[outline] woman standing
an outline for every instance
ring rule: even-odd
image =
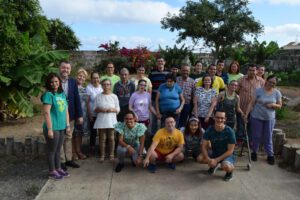
[[[256,75],[264,79],[264,81],[266,77],[265,76],[265,66],[262,65],[258,65],[257,68],[257,74]]]
[[[277,77],[271,74],[267,79],[264,87],[257,89],[254,97],[248,107],[246,114],[244,118],[246,120],[249,113],[251,111],[250,117],[252,145],[252,149],[251,160],[253,161],[257,161],[257,153],[261,140],[263,140],[264,148],[268,156],[267,159],[268,164],[273,165],[275,164],[273,149],[272,137],[273,129],[275,125],[275,110],[282,108],[282,96],[280,91],[274,88],[277,82]]]
[[[237,80],[241,78],[243,75],[244,74],[240,73],[240,66],[238,61],[232,61],[232,62],[229,67],[228,72],[228,83],[229,83],[233,80]]]
[[[46,79],[46,92],[42,95],[41,100],[43,104],[43,110],[45,118],[45,121],[43,125],[43,132],[47,145],[47,153],[49,169],[49,178],[56,180],[61,180],[66,177],[70,175],[61,168],[60,155],[60,150],[62,146],[64,139],[65,133],[69,135],[71,134],[70,129],[69,117],[67,100],[62,88],[62,84],[60,79],[58,75],[54,73],[50,73]]]
[[[138,81],[138,90],[131,95],[129,102],[129,110],[134,112],[136,116],[139,123],[143,123],[146,127],[148,126],[150,122],[149,118],[150,116],[150,112],[148,111],[152,111],[155,115],[155,111],[151,103],[151,98],[150,93],[146,92],[145,89],[147,85],[147,84],[146,80],[142,79]]]
[[[94,127],[95,119],[96,121],[97,114],[94,110],[94,103],[96,96],[102,92],[103,90],[100,84],[100,77],[98,72],[92,72],[91,75],[91,82],[87,87],[87,93],[89,96],[88,101],[88,105],[87,109],[90,126],[90,156],[94,155],[95,151],[95,145],[96,141],[97,131]]]
[[[81,151],[82,140],[82,136],[85,135],[89,134],[88,115],[87,115],[88,95],[85,87],[84,86],[85,81],[87,76],[88,76],[87,71],[82,68],[81,68],[77,71],[77,75],[76,77],[78,89],[83,115],[83,125],[78,125],[75,120],[75,124],[74,129],[72,140],[72,146],[73,144],[72,150],[73,150],[72,154],[73,160],[84,159],[88,158]]]
[[[172,74],[167,74],[166,77],[166,83],[160,85],[157,92],[156,99],[155,104],[156,102],[156,114],[158,119],[161,119],[161,123],[163,126],[165,118],[171,116],[175,119],[176,123],[176,127],[178,127],[179,115],[183,108],[184,104],[185,101],[183,96],[182,91],[178,84],[176,84],[176,76]]]
[[[217,91],[213,88],[212,87],[213,83],[212,79],[209,75],[205,75],[203,78],[203,86],[196,89],[195,94],[193,99],[193,103],[194,107],[193,108],[193,115],[199,117],[200,122],[202,126],[202,128],[206,130],[211,124],[212,126],[214,121],[212,117],[212,115],[217,102]]]
[[[240,107],[240,100],[239,96],[236,92],[238,86],[238,82],[236,80],[232,80],[229,84],[228,88],[224,91],[220,92],[218,96],[218,108],[225,111],[226,113],[226,125],[230,126],[233,130],[234,129],[236,121],[236,112],[240,113],[243,117],[244,114]]]
[[[100,157],[100,162],[103,162],[105,157],[105,150],[106,138],[108,138],[109,146],[109,157],[112,162],[114,160],[115,138],[114,126],[117,122],[117,114],[118,114],[120,110],[119,103],[117,96],[111,92],[111,82],[109,79],[105,79],[103,80],[102,80],[101,84],[103,88],[103,92],[97,95],[95,101],[94,106],[94,110],[97,114],[97,117],[94,126],[95,129],[98,129],[99,135]]]
[[[136,77],[131,79],[134,83],[135,84],[135,88],[138,88],[138,82],[141,80],[145,80],[146,82],[146,88],[145,88],[147,92],[151,94],[152,92],[152,84],[150,80],[151,79],[148,79],[145,75],[145,70],[146,72],[144,65],[143,67],[142,65],[137,68],[137,73]]]

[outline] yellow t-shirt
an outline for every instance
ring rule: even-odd
[[[215,76],[215,79],[214,79],[212,87],[216,89],[216,90],[218,94],[220,89],[225,89],[225,84],[222,78],[217,76]],[[203,81],[202,78],[196,83],[195,87],[196,85],[196,88],[201,87],[203,85]]]
[[[158,143],[156,150],[165,155],[170,153],[174,150],[180,145],[183,145],[184,143],[184,138],[183,134],[180,130],[176,129],[170,134],[167,130],[166,128],[163,128],[159,130],[158,131],[153,138],[153,141]]]

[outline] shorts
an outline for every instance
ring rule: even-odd
[[[232,156],[229,156],[223,160],[218,163],[221,163],[223,165],[232,165],[232,167],[235,163],[235,159],[234,155],[230,155]],[[211,158],[215,158],[219,156],[210,156]]]
[[[163,154],[157,150],[155,148],[155,151],[157,155],[157,160],[160,161],[165,161],[166,160],[166,156],[167,156],[173,152],[174,152],[175,149],[169,153],[167,154]]]

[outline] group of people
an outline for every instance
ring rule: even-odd
[[[99,141],[100,163],[107,158],[113,162],[117,154],[117,161],[115,172],[120,172],[125,167],[124,162],[126,155],[130,157],[133,166],[143,166],[153,173],[158,169],[156,163],[160,161],[165,162],[170,169],[176,169],[176,164],[191,156],[198,162],[209,164],[208,174],[213,174],[220,166],[226,173],[224,177],[225,182],[231,180],[234,167],[234,149],[237,139],[242,138],[248,129],[250,135],[252,152],[251,157],[252,161],[257,161],[257,152],[262,141],[267,154],[267,162],[272,165],[275,163],[273,152],[272,133],[275,123],[275,110],[281,107],[281,92],[275,88],[277,80],[275,76],[263,77],[264,73],[258,74],[258,70],[264,66],[249,65],[246,75],[241,74],[239,63],[235,60],[229,65],[228,72],[225,72],[225,62],[220,60],[215,64],[209,65],[205,73],[200,62],[196,63],[192,74],[190,65],[182,64],[179,74],[176,70],[171,72],[165,70],[165,59],[157,58],[156,67],[146,76],[146,70],[144,66],[138,66],[136,75],[130,78],[129,69],[123,68],[119,71],[120,76],[116,75],[113,62],[107,63],[106,74],[102,76],[97,72],[92,72],[90,76],[91,81],[85,88],[85,81],[88,77],[87,71],[81,68],[77,72],[76,79],[70,78],[71,64],[65,60],[61,62],[59,68],[59,74],[51,73],[46,77],[46,91],[41,98],[45,117],[43,132],[47,142],[49,170],[49,178],[60,180],[68,176],[67,167],[81,167],[74,161],[88,158],[81,152],[82,137],[87,134],[90,138],[89,151],[89,156],[93,156],[95,152],[96,136],[99,135]]]

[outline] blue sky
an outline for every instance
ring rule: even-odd
[[[160,19],[166,16],[166,12],[178,13],[179,9],[185,5],[185,0],[62,0],[40,0],[41,7],[45,15],[49,18],[59,18],[72,28],[82,44],[79,50],[99,50],[98,47],[101,43],[105,43],[109,41],[119,41],[121,47],[133,48],[139,46],[146,46],[152,50],[157,50],[160,44],[163,48],[167,45],[173,47],[177,38],[175,32],[170,32],[161,28]],[[259,41],[276,41],[281,46],[294,41],[300,42],[300,0],[250,0],[249,9],[253,12],[253,16],[264,25],[264,33],[259,36]],[[186,41],[186,46],[191,45],[190,41]]]

